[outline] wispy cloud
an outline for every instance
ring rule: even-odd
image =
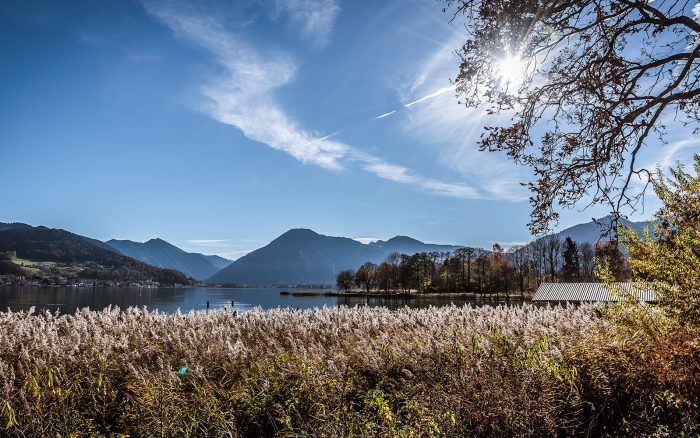
[[[288,18],[290,24],[294,29],[298,29],[302,37],[316,46],[323,46],[328,44],[336,19],[341,9],[336,0],[276,0],[275,6],[277,11],[285,14]]]
[[[690,147],[696,147],[700,146],[700,139],[692,137],[664,145],[661,149],[661,153],[658,159],[657,165],[663,170],[665,170],[673,166],[677,161],[681,161],[681,151]],[[648,166],[649,169],[653,169],[655,166]]]
[[[248,138],[289,154],[301,162],[316,165],[329,170],[340,171],[351,163],[356,163],[363,169],[383,179],[414,186],[436,195],[463,198],[481,198],[479,191],[462,183],[446,182],[420,176],[405,167],[389,163],[382,159],[363,152],[340,141],[331,140],[332,134],[320,137],[305,129],[288,115],[274,97],[274,90],[293,80],[297,69],[294,60],[286,53],[267,53],[263,56],[241,36],[228,31],[216,17],[198,15],[192,10],[181,10],[182,6],[174,3],[148,2],[145,8],[172,30],[177,37],[195,44],[211,53],[224,70],[223,74],[209,79],[199,90],[207,101],[198,109],[213,119],[238,128]]]
[[[384,179],[387,179],[397,183],[408,184],[417,186],[424,190],[438,195],[447,197],[471,199],[486,198],[475,189],[467,185],[459,183],[448,183],[414,174],[407,168],[403,166],[391,164],[375,157],[364,154],[355,154],[356,158],[362,162],[363,169]]]

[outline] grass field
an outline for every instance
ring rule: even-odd
[[[137,310],[80,311],[73,316],[56,317],[49,314],[0,313],[0,428],[8,436],[60,436],[121,433],[133,436],[273,436],[514,436],[619,435],[693,436],[700,432],[700,346],[698,333],[675,329],[656,337],[612,325],[593,306],[541,308],[526,305],[506,307],[448,307],[391,311],[380,308],[326,308],[300,312],[291,310],[253,311],[242,314],[219,312],[168,315]]]

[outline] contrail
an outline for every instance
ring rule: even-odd
[[[323,137],[316,140],[317,141],[322,141],[327,139],[336,135],[342,131],[344,130],[342,129],[337,131],[336,131]]]
[[[434,92],[409,103],[405,104],[400,108],[396,109],[372,118],[368,120],[377,120],[385,118],[392,115],[402,108],[407,108],[443,94],[449,91],[453,91],[455,88],[455,84],[447,87],[441,88]],[[323,137],[319,138],[314,141],[323,141],[329,138],[333,137],[342,132],[350,128],[359,124],[366,123],[367,121],[359,122],[336,131]]]
[[[442,88],[432,93],[420,98],[416,100],[403,105],[403,108],[407,108],[443,94],[447,92],[455,90],[455,84],[447,87]],[[373,118],[372,120],[378,120],[389,116],[397,112],[398,108],[389,112],[380,115]]]
[[[374,118],[374,120],[382,119],[383,118],[391,115],[395,113],[396,111],[397,110],[393,110],[391,111],[381,115]]]
[[[405,108],[408,108],[414,105],[422,102],[445,93],[446,92],[451,91],[455,89],[455,85],[450,85],[452,86],[442,88],[430,94],[419,99],[404,105]]]

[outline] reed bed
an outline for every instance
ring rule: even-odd
[[[127,434],[133,436],[533,436],[594,435],[698,433],[698,337],[692,333],[676,333],[659,346],[608,323],[594,306],[544,307],[522,306],[447,307],[391,311],[379,308],[326,308],[303,311],[257,309],[241,314],[228,311],[167,314],[138,309],[81,310],[73,315],[25,312],[0,312],[0,431],[7,436],[34,436]]]

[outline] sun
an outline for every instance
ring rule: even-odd
[[[509,54],[496,63],[496,73],[499,81],[502,85],[518,87],[523,82],[525,74],[525,66],[521,59],[517,56],[511,55]]]

